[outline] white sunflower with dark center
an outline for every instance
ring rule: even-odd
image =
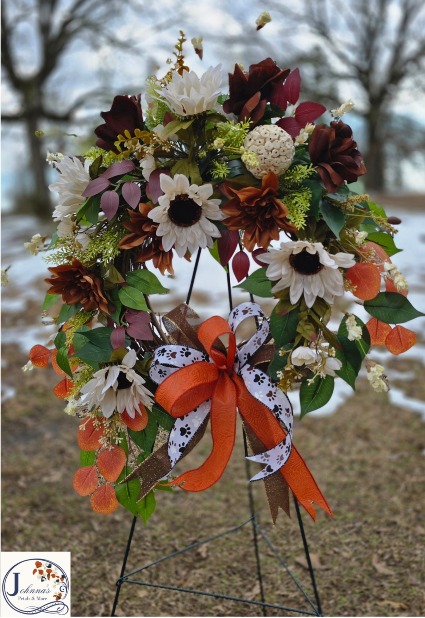
[[[78,407],[90,409],[99,407],[106,418],[110,418],[115,411],[121,414],[126,411],[131,418],[135,418],[136,413],[142,414],[141,406],[153,407],[153,394],[144,386],[145,380],[133,369],[137,361],[137,356],[135,350],[130,350],[124,357],[120,364],[108,366],[97,371],[81,390],[82,396],[78,403]]]
[[[279,249],[270,248],[268,253],[263,253],[259,259],[268,265],[266,275],[271,281],[278,281],[273,287],[271,292],[276,293],[288,288],[290,292],[290,302],[295,305],[303,294],[307,307],[311,308],[317,297],[323,298],[327,303],[332,304],[334,296],[341,296],[344,292],[344,279],[340,268],[346,269],[355,265],[354,255],[342,252],[334,254],[328,253],[320,242],[298,241],[281,242]]]
[[[219,207],[221,199],[209,199],[213,193],[213,188],[211,184],[207,184],[199,186],[195,184],[190,185],[187,177],[182,174],[177,174],[172,178],[166,174],[160,174],[160,186],[164,194],[157,199],[159,205],[151,210],[148,216],[159,225],[155,233],[162,238],[163,251],[170,251],[173,247],[181,258],[188,252],[192,254],[199,248],[211,248],[215,239],[221,236],[220,232],[215,224],[210,220],[219,221],[224,217]]]

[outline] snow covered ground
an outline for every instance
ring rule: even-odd
[[[9,266],[9,284],[2,288],[2,314],[22,314],[14,319],[14,325],[2,329],[2,344],[15,343],[26,353],[36,343],[45,343],[53,331],[52,327],[42,326],[41,319],[28,326],[24,313],[29,302],[42,303],[46,287],[41,281],[48,273],[43,254],[34,256],[24,251],[23,242],[30,239],[33,234],[41,231],[38,220],[29,216],[8,216],[3,219],[2,232],[2,268]],[[407,211],[400,214],[394,208],[387,213],[402,217],[395,243],[406,250],[394,256],[393,260],[407,279],[410,286],[409,299],[418,310],[425,312],[425,279],[424,274],[425,240],[425,211]],[[229,308],[225,273],[207,252],[203,252],[195,282],[191,305],[204,318],[216,313],[226,316]],[[176,277],[163,277],[163,284],[170,289],[170,294],[152,299],[154,309],[163,312],[185,301],[194,265],[194,260],[190,263],[185,260],[176,258],[175,263]],[[405,383],[405,389],[392,388],[389,394],[391,403],[400,404],[422,414],[425,420],[425,403],[409,397],[409,381],[413,376],[406,372],[393,375],[388,371],[389,380],[396,377]],[[336,380],[334,394],[330,403],[313,414],[319,415],[331,414],[353,394],[352,390],[343,380]],[[405,354],[403,358],[413,358],[425,366],[425,344],[419,343]],[[372,353],[371,357],[386,366],[391,355],[380,348]],[[425,318],[420,317],[406,325],[419,334],[425,331]],[[247,294],[242,290],[233,288],[233,305],[247,299]],[[13,394],[6,382],[2,388],[3,398],[10,398]],[[367,316],[358,305],[354,312],[362,319],[368,320]],[[291,396],[295,413],[299,413],[298,396]],[[260,301],[266,312],[270,310],[274,303]],[[236,281],[232,279],[232,285],[236,285]]]

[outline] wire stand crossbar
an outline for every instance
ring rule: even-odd
[[[116,592],[112,609],[111,616],[115,616],[121,590],[123,584],[131,584],[220,599],[262,607],[262,616],[267,616],[267,608],[283,610],[296,614],[311,616],[322,616],[322,610],[313,567],[299,505],[294,495],[294,503],[308,569],[313,590],[315,603],[306,592],[276,548],[260,525],[256,513],[252,485],[249,481],[251,477],[249,460],[245,459],[246,473],[248,481],[248,498],[250,517],[241,523],[200,541],[188,545],[180,549],[161,557],[125,574],[128,559],[138,517],[134,516],[131,525],[121,569],[120,576],[116,582]],[[252,527],[256,565],[256,572],[261,601],[259,601],[228,595],[164,584],[159,584],[132,578],[136,575],[165,561],[171,559],[230,534],[235,533],[251,523]],[[279,563],[304,597],[309,606],[309,611],[266,602],[264,590],[259,547],[259,539],[263,540]],[[199,249],[197,255],[186,301],[189,304],[200,259],[201,249]],[[230,311],[233,307],[230,278],[229,272],[227,272],[227,285]],[[243,436],[245,456],[248,455],[247,437],[243,430]]]

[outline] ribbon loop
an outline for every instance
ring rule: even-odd
[[[275,474],[280,474],[304,508],[315,518],[314,502],[331,514],[329,507],[304,462],[292,444],[293,418],[292,407],[286,395],[271,381],[270,377],[258,368],[251,365],[250,360],[269,337],[269,323],[258,304],[246,302],[235,308],[230,314],[229,322],[218,316],[213,316],[200,325],[197,334],[199,342],[205,349],[208,356],[197,350],[184,346],[171,345],[162,347],[155,351],[150,374],[152,379],[159,383],[155,396],[158,403],[177,419],[169,437],[168,452],[172,468],[184,455],[199,428],[204,427],[209,414],[213,445],[211,453],[199,468],[184,473],[168,484],[177,485],[188,491],[202,491],[217,482],[224,472],[234,447],[236,432],[236,419],[238,411],[258,444],[262,444],[266,450],[247,458],[266,466],[250,480],[265,480]],[[236,343],[235,329],[249,316],[257,319],[256,333],[238,349]],[[218,338],[228,336],[227,351]],[[277,506],[272,514],[275,519]]]

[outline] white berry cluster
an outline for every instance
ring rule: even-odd
[[[271,171],[278,175],[284,173],[289,167],[294,156],[295,149],[293,141],[291,137],[286,131],[275,125],[263,125],[255,128],[246,136],[244,143],[244,148],[256,154],[258,159],[258,164],[252,165],[246,160],[246,167],[255,177],[260,179]]]

